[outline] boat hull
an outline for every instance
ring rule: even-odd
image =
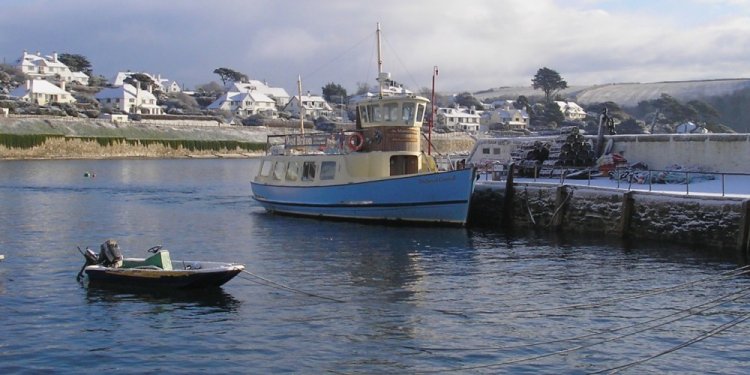
[[[324,186],[286,186],[252,182],[254,197],[267,211],[286,214],[357,220],[435,223],[462,225],[466,223],[476,173],[472,168],[453,171],[414,175],[384,179]]]
[[[206,268],[194,269],[170,270],[133,268],[114,268],[95,265],[85,267],[84,272],[88,277],[89,285],[100,286],[116,286],[130,288],[186,289],[197,289],[219,287],[233,278],[245,268],[241,265],[229,264],[220,264],[216,266],[209,266],[206,261],[200,263]],[[190,262],[194,265],[199,262]]]

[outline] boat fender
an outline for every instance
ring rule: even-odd
[[[348,138],[348,144],[349,148],[353,151],[360,151],[364,144],[364,139],[361,133],[352,133]]]

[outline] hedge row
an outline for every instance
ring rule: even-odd
[[[117,143],[127,143],[132,146],[146,146],[154,144],[177,149],[180,147],[192,151],[211,151],[232,150],[239,149],[247,151],[264,151],[266,145],[262,143],[246,142],[226,140],[171,140],[149,139],[128,139],[121,137],[64,137],[67,139],[78,139],[89,142],[96,142],[103,147],[110,147]],[[44,134],[0,134],[0,144],[8,148],[16,148],[27,149],[42,145],[50,138],[60,138],[65,136],[60,135]]]

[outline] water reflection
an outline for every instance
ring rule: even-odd
[[[86,302],[91,305],[142,302],[152,305],[156,308],[163,306],[179,306],[183,309],[196,308],[215,308],[214,312],[229,312],[236,313],[241,306],[242,302],[220,288],[212,288],[197,290],[170,290],[128,290],[122,287],[104,286],[90,286],[86,287]]]

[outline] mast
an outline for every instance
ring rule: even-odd
[[[434,66],[432,81],[431,105],[431,114],[429,123],[428,140],[428,155],[431,155],[431,135],[434,124],[435,116],[435,81],[438,74],[438,67]]]
[[[300,123],[300,134],[304,134],[304,109],[302,97],[302,90],[301,75],[298,75],[298,93],[299,103],[300,111],[299,109]]]
[[[381,51],[381,31],[380,24],[378,21],[376,30],[377,52],[378,75],[379,89],[379,97],[383,97],[383,82],[382,67],[383,63]]]

